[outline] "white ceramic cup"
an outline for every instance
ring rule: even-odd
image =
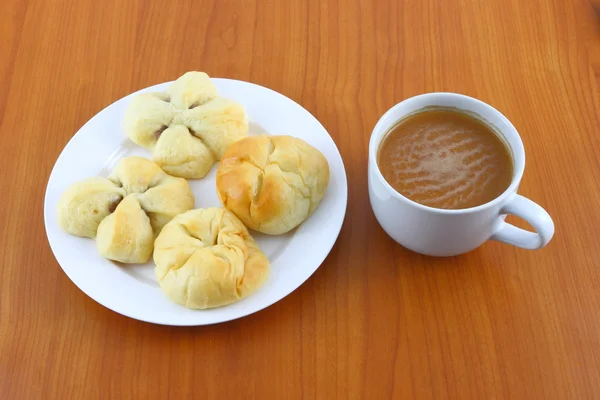
[[[428,93],[404,100],[393,107],[380,118],[372,133],[369,145],[368,181],[370,201],[376,218],[387,234],[404,247],[422,254],[436,256],[453,256],[471,251],[490,239],[496,240],[526,249],[538,249],[544,247],[551,239],[554,233],[554,225],[550,216],[542,207],[530,200],[517,194],[518,188],[525,168],[525,156],[523,144],[514,126],[498,111],[489,105],[471,97],[453,93]],[[491,126],[504,137],[510,147],[514,164],[514,174],[510,186],[499,196],[493,200],[477,207],[455,210],[438,209],[419,204],[396,192],[384,178],[377,164],[377,155],[380,144],[385,135],[399,120],[421,109],[434,106],[455,108],[476,116]],[[518,228],[504,221],[507,214],[512,214],[525,220],[535,229],[535,233]]]

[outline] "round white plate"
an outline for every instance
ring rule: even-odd
[[[60,155],[49,178],[44,205],[45,226],[49,242],[56,259],[66,274],[80,289],[97,302],[114,311],[129,317],[153,323],[169,325],[202,325],[222,322],[242,317],[260,310],[280,300],[298,287],[313,274],[329,253],[339,234],[345,214],[347,202],[347,180],[341,156],[334,142],[322,125],[305,109],[290,99],[274,91],[254,84],[235,80],[212,78],[220,95],[238,101],[246,108],[250,123],[250,134],[288,134],[302,139],[320,150],[329,162],[331,175],[326,194],[313,214],[300,226],[286,235],[269,236],[250,231],[272,264],[269,279],[259,290],[237,303],[209,310],[190,310],[173,302],[163,294],[154,276],[154,264],[120,266],[100,256],[92,239],[75,237],[61,230],[56,219],[56,205],[62,193],[70,184],[90,176],[107,176],[121,157],[135,155],[151,158],[149,151],[135,145],[127,139],[121,124],[125,109],[132,96],[141,92],[166,90],[170,82],[143,89],[112,104],[93,117],[73,136]],[[195,196],[195,208],[221,206],[216,193],[215,180],[217,163],[209,174],[201,180],[189,180]]]

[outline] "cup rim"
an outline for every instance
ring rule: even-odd
[[[369,163],[374,170],[377,177],[383,184],[386,189],[391,192],[393,197],[406,202],[422,210],[441,214],[454,215],[466,214],[486,209],[504,201],[507,197],[516,192],[520,183],[524,171],[525,159],[524,147],[521,138],[513,124],[498,110],[485,102],[469,96],[452,92],[428,92],[404,99],[387,110],[380,118],[374,127],[371,134],[369,145]],[[459,108],[480,116],[480,112],[475,109],[486,109],[497,116],[508,129],[514,131],[518,148],[507,143],[513,154],[514,169],[511,184],[497,197],[483,204],[473,207],[461,209],[445,209],[437,208],[421,204],[401,194],[392,187],[383,176],[377,164],[377,152],[380,144],[384,137],[384,131],[378,140],[375,139],[375,132],[381,129],[383,122],[388,116],[399,108],[405,106],[407,103],[414,102],[429,97],[461,98],[473,104],[472,108]],[[523,161],[517,166],[515,160],[517,156],[517,152]],[[424,107],[434,106],[439,105],[434,101]],[[506,129],[497,128],[502,135]],[[407,114],[393,122],[397,122]]]

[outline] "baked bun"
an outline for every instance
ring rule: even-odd
[[[228,148],[220,162],[216,177],[217,193],[222,204],[240,218],[247,227],[266,234],[282,234],[291,230],[308,218],[322,199],[329,181],[329,168],[327,160],[322,153],[302,140],[291,136],[276,136],[260,135],[242,139]]]
[[[186,178],[201,178],[206,175],[214,163],[220,160],[226,148],[232,143],[248,135],[248,120],[244,108],[236,102],[219,96],[208,75],[202,72],[188,72],[176,80],[164,93],[147,93],[136,95],[128,105],[124,118],[124,129],[129,138],[135,143],[150,150],[152,154],[152,158],[163,170],[171,175]]]
[[[153,258],[156,265],[155,274],[162,290],[171,299],[177,303],[192,309],[204,309],[222,306],[241,300],[259,288],[267,279],[270,267],[269,262],[243,224],[235,215],[223,208],[208,208],[189,211],[176,217],[164,227],[161,233],[156,239]]]
[[[57,215],[59,224],[66,232],[77,236],[95,238],[99,253],[105,258],[125,263],[145,263],[152,254],[154,240],[165,224],[176,215],[191,209],[194,205],[194,198],[188,183],[185,179],[172,177],[163,172],[153,161],[139,157],[128,157],[120,160],[108,179],[100,177],[89,178],[71,185],[62,195],[57,207]]]

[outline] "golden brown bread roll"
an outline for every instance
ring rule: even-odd
[[[322,153],[302,140],[291,136],[276,136],[260,135],[242,139],[229,147],[220,162],[216,180],[218,196],[224,206],[242,220],[247,227],[263,233],[276,235],[290,231],[304,221],[316,208],[325,193],[329,180],[329,168],[327,160]]]
[[[175,302],[191,309],[204,309],[227,305],[244,298],[259,288],[267,279],[269,272],[269,262],[243,224],[236,216],[224,208],[208,208],[192,210],[177,216],[165,226],[156,240],[154,249],[155,275],[164,293]]]
[[[194,198],[188,183],[185,179],[169,176],[151,161],[140,157],[128,157],[120,160],[108,179],[100,177],[89,178],[71,185],[62,195],[57,207],[58,222],[62,229],[71,234],[84,237],[95,238],[99,253],[106,258],[125,263],[142,263],[147,261],[152,253],[154,240],[165,224],[176,215],[191,209],[194,205]]]
[[[124,120],[124,129],[130,139],[135,143],[150,150],[154,161],[166,172],[174,176],[189,178],[203,178],[215,162],[219,160],[227,147],[232,143],[248,134],[248,120],[244,108],[238,103],[218,96],[217,92],[208,75],[202,72],[187,72],[173,83],[164,93],[145,93],[137,95],[130,102],[126,110]]]

